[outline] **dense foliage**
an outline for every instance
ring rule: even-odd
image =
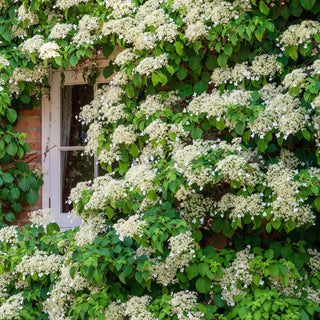
[[[99,73],[95,61],[101,54],[112,59],[103,72],[104,78],[113,77],[89,105],[83,106],[79,120],[89,125],[86,153],[95,155],[107,174],[90,182],[79,183],[71,192],[69,200],[85,224],[62,234],[48,211],[31,213],[31,225],[19,230],[11,226],[0,230],[1,247],[0,282],[0,319],[105,319],[109,320],[168,319],[318,319],[320,311],[320,237],[319,222],[320,200],[320,113],[320,2],[313,0],[272,1],[239,0],[231,1],[209,0],[118,0],[90,1],[86,0],[28,1],[21,2],[1,0],[1,118],[5,128],[0,134],[14,137],[7,122],[14,123],[21,108],[39,104],[41,88],[47,86],[47,76],[52,69],[91,66],[86,72],[88,83],[93,85]],[[31,183],[26,185],[5,179],[3,174],[3,181],[27,193],[38,189]],[[3,148],[11,156],[28,151],[22,144],[13,151],[5,137]]]

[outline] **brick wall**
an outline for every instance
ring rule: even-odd
[[[42,158],[41,153],[42,153],[41,138],[41,108],[38,107],[31,110],[23,110],[20,114],[18,118],[18,122],[13,131],[27,133],[28,135],[25,140],[29,145],[32,151],[22,159],[29,164],[32,169],[41,167]],[[41,195],[41,189],[40,192],[40,196],[39,200],[37,204],[31,207],[28,203],[23,204],[21,212],[17,216],[16,222],[20,227],[28,222],[28,218],[27,214],[29,211],[36,210],[40,209],[42,200]]]

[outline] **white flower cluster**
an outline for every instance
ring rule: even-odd
[[[146,118],[147,119],[154,114],[158,112],[163,111],[164,107],[165,107],[163,101],[162,103],[160,95],[148,95],[144,101],[138,106],[138,111],[136,115],[144,115]]]
[[[93,44],[93,42],[97,39],[98,35],[98,31],[100,30],[99,19],[98,17],[91,17],[88,15],[84,15],[80,20],[78,26],[78,31],[74,36],[72,41],[78,44],[87,43]]]
[[[16,272],[21,273],[23,278],[29,275],[38,274],[39,277],[42,277],[44,275],[48,275],[52,273],[56,272],[60,269],[62,262],[63,258],[60,256],[54,254],[50,255],[46,252],[37,250],[31,255],[27,255],[23,256],[22,260],[16,267]]]
[[[68,33],[74,29],[75,25],[71,24],[61,23],[56,23],[50,31],[49,38],[52,39],[63,39],[67,37]]]
[[[37,14],[33,12],[30,12],[29,8],[27,7],[25,3],[24,3],[19,7],[18,12],[18,21],[19,21],[23,22],[24,26],[28,26],[27,27],[38,24],[39,22],[39,20]]]
[[[148,0],[142,5],[136,8],[129,6],[125,9],[128,12],[124,12],[123,7],[124,0],[118,1],[118,5],[116,6],[112,3],[107,7],[113,7],[114,11],[110,14],[116,19],[111,19],[104,24],[102,30],[102,34],[106,36],[112,34],[116,34],[127,43],[133,44],[134,47],[139,50],[148,49],[153,49],[155,46],[157,41],[161,41],[163,40],[173,42],[178,33],[177,26],[161,6],[161,2],[157,0]],[[135,12],[135,17],[131,17],[131,10]],[[153,31],[149,31],[149,27],[152,27]]]
[[[127,63],[128,62],[133,60],[137,58],[138,56],[134,54],[133,49],[131,48],[126,48],[117,55],[114,61],[114,64],[121,66]]]
[[[249,0],[237,0],[232,3],[225,1],[203,1],[199,0],[195,1],[188,0],[188,1],[175,0],[168,2],[174,11],[184,12],[183,19],[186,24],[185,37],[189,42],[194,42],[205,36],[210,28],[205,24],[208,22],[216,26],[220,24],[224,25],[229,23],[232,19],[236,19],[244,12],[251,10],[251,4]]]
[[[143,164],[138,164],[132,165],[130,169],[127,172],[125,176],[126,181],[130,184],[136,188],[140,189],[144,193],[155,189],[156,187],[154,181],[156,174],[154,170],[150,164],[146,163],[141,163]]]
[[[189,223],[195,223],[199,221],[201,225],[204,221],[204,217],[209,214],[212,208],[214,203],[212,199],[208,197],[204,197],[202,194],[194,193],[190,193],[187,195],[182,197],[180,207],[181,207],[180,212],[181,218]],[[176,198],[180,196],[181,192],[177,191],[180,192],[176,194]]]
[[[272,78],[277,72],[281,72],[282,68],[282,64],[277,60],[277,56],[275,55],[262,54],[255,57],[252,61],[251,66],[246,62],[241,63],[237,64],[232,68],[227,67],[226,69],[220,68],[216,68],[213,72],[211,76],[211,83],[218,87],[221,84],[233,83],[236,87],[246,79],[256,81],[263,77],[268,77],[268,79],[272,80]]]
[[[124,92],[122,88],[117,86],[111,87],[106,85],[97,91],[95,98],[91,102],[90,104],[83,106],[81,111],[79,115],[79,120],[83,123],[89,123],[93,121],[97,121],[105,123],[115,123],[121,119],[125,119],[127,116],[124,110],[125,109],[125,105],[121,103]]]
[[[132,14],[135,8],[135,4],[130,0],[104,0],[106,8],[108,9],[112,9],[112,16],[115,18],[120,18],[126,15]]]
[[[218,121],[227,111],[229,105],[240,105],[245,106],[249,105],[249,101],[251,98],[251,92],[243,90],[234,90],[229,93],[225,93],[221,95],[218,90],[213,90],[210,94],[206,93],[202,93],[200,96],[193,98],[189,104],[186,109],[190,114],[198,115],[202,113],[206,113],[206,118],[213,117],[217,117]]]
[[[243,186],[254,185],[260,181],[259,176],[260,172],[259,167],[257,163],[250,163],[243,154],[238,154],[228,155],[216,164],[215,172],[216,172],[222,175],[225,181],[229,182],[232,180],[240,182]]]
[[[0,298],[1,300],[5,300],[8,298],[9,294],[7,291],[7,287],[10,283],[13,280],[17,280],[15,276],[10,272],[3,272],[0,276]]]
[[[0,318],[1,320],[5,320],[9,319],[16,320],[21,319],[19,315],[19,311],[23,310],[23,294],[21,291],[20,293],[10,296],[0,307]]]
[[[91,189],[88,184],[88,182],[81,182],[77,183],[76,187],[72,188],[70,192],[70,194],[68,198],[68,202],[70,205],[73,201],[76,205],[82,198],[82,192],[85,190],[89,190]]]
[[[247,123],[253,134],[259,135],[262,139],[268,131],[275,129],[279,131],[279,134],[283,134],[285,139],[291,134],[295,134],[299,131],[304,129],[309,123],[310,117],[306,109],[301,106],[299,99],[293,98],[289,93],[281,94],[281,93],[270,97],[264,101],[265,109],[259,112],[259,113],[253,124]]]
[[[162,261],[157,260],[159,259],[150,259],[151,264],[148,269],[151,279],[155,280],[159,284],[166,286],[177,282],[177,279],[175,278],[176,274],[179,270],[182,271],[188,266],[191,260],[194,256],[194,247],[192,235],[190,231],[186,232],[186,233],[171,237],[168,241],[169,243],[170,254]]]
[[[13,245],[17,243],[18,241],[18,234],[17,227],[15,226],[9,226],[1,229],[0,230],[0,241],[3,242],[8,243]]]
[[[159,69],[160,69],[168,64],[168,61],[167,54],[165,53],[155,57],[147,57],[140,61],[136,68],[135,67],[135,72],[139,73],[142,75],[148,75]]]
[[[139,297],[135,296],[130,298],[125,304],[126,308],[124,313],[125,315],[130,317],[131,320],[152,320],[154,319],[152,313],[146,310],[147,305],[150,301],[150,297],[145,295],[146,296]]]
[[[76,6],[80,3],[86,2],[90,2],[90,0],[57,0],[56,2],[56,6],[61,9],[64,10],[70,8],[74,6]]]
[[[5,66],[9,66],[10,64],[9,60],[4,57],[3,55],[0,55],[0,65]]]
[[[125,237],[130,237],[132,238],[136,236],[142,236],[144,227],[147,225],[146,221],[141,220],[141,219],[140,215],[136,214],[131,216],[126,220],[122,219],[118,220],[118,222],[113,225],[114,230],[115,229],[116,233],[119,237],[120,240],[123,241]]]
[[[281,46],[282,44],[282,50],[283,50],[288,46],[295,46],[300,44],[305,43],[311,42],[312,36],[314,36],[319,30],[320,26],[320,22],[316,21],[308,20],[304,20],[300,24],[290,25],[286,31],[284,31],[280,37],[279,42]]]
[[[75,276],[71,279],[70,273],[70,269],[73,265],[63,265],[61,269],[60,268],[61,273],[60,278],[56,283],[54,288],[49,292],[50,297],[43,303],[44,312],[48,314],[50,320],[65,319],[70,319],[66,317],[66,315],[68,310],[73,301],[73,295],[70,293],[73,291],[77,291],[91,288],[89,282],[80,276],[79,272],[76,272]]]
[[[294,180],[294,177],[297,172],[294,170],[287,168],[283,162],[278,162],[280,163],[269,166],[266,176],[268,185],[272,189],[275,200],[271,202],[272,213],[275,218],[281,218],[286,221],[291,220],[296,222],[298,226],[304,225],[313,222],[315,218],[310,205],[304,203],[304,199],[297,199],[297,195],[299,192],[300,183]]]
[[[48,43],[44,43],[39,49],[39,58],[43,60],[48,59],[54,58],[60,56],[60,53],[57,51],[61,48],[60,47],[57,43],[53,42],[46,42]]]
[[[50,209],[41,209],[39,210],[33,211],[28,213],[29,219],[30,222],[34,224],[39,225],[45,226],[50,223],[53,222],[54,218],[54,216]]]
[[[113,146],[114,145],[118,145],[123,143],[129,145],[135,142],[137,138],[137,136],[132,125],[126,126],[122,125],[118,125],[111,136]]]
[[[89,217],[85,219],[84,223],[80,226],[79,231],[75,234],[74,238],[76,245],[80,247],[85,245],[89,245],[93,243],[98,234],[106,231],[105,219],[103,214],[101,214],[94,216],[95,215],[90,215]]]
[[[39,35],[36,35],[26,40],[20,45],[22,53],[30,55],[34,53],[35,52],[39,51],[40,47],[44,44],[44,40],[43,36]]]
[[[124,318],[125,310],[126,312],[125,304],[119,304],[116,302],[111,302],[105,311],[105,319],[108,320],[123,320]]]
[[[304,87],[304,84],[307,77],[307,73],[306,73],[304,68],[297,68],[299,69],[294,69],[293,71],[286,75],[284,79],[282,81],[283,86],[288,89],[290,88],[294,88],[298,86],[303,87]]]
[[[89,128],[87,132],[87,143],[85,149],[85,153],[90,155],[97,154],[97,152],[99,145],[99,139],[100,137],[103,133],[102,125],[101,124],[97,122],[92,122],[94,123],[91,123]]]
[[[320,270],[320,252],[315,249],[308,249],[308,253],[310,257],[309,266],[311,270],[315,272],[319,272]]]
[[[192,312],[192,310],[197,302],[197,293],[186,290],[187,291],[181,291],[173,294],[171,299],[169,303],[172,307],[171,312],[176,315],[177,315],[178,319],[185,320],[199,320],[203,319],[204,315],[198,312]]]
[[[228,268],[223,268],[223,278],[219,280],[220,284],[222,288],[222,297],[230,307],[235,305],[234,297],[237,295],[245,296],[245,289],[250,286],[253,280],[253,276],[250,272],[250,263],[254,256],[253,254],[250,254],[250,250],[251,249],[247,248],[237,253],[236,258],[231,264]]]
[[[237,196],[230,193],[226,193],[217,204],[217,210],[224,215],[229,212],[229,217],[233,220],[239,219],[244,217],[245,215],[249,215],[252,219],[256,216],[261,214],[265,210],[261,199],[259,194],[253,194],[247,197],[241,196]]]

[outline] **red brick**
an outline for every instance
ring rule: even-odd
[[[41,142],[28,142],[29,146],[30,146],[31,152],[35,152],[37,151],[41,152],[42,151],[41,146],[42,145]]]
[[[41,128],[41,118],[37,116],[28,117],[23,117],[19,118],[18,122],[15,128],[15,131],[23,132],[29,130],[29,128]]]
[[[37,107],[34,108],[29,110],[22,110],[20,113],[19,117],[24,116],[30,116],[37,115],[41,115],[41,108]]]

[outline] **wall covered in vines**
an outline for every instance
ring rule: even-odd
[[[20,109],[39,105],[41,89],[48,86],[48,76],[52,71],[89,66],[84,76],[91,86],[99,75],[96,59],[102,55],[112,60],[103,71],[104,77],[113,79],[100,89],[92,103],[83,106],[78,120],[89,125],[85,153],[95,155],[107,173],[91,182],[81,182],[71,192],[69,201],[85,222],[81,227],[61,233],[48,210],[31,212],[31,224],[20,230],[12,226],[0,229],[0,319],[104,319],[108,320],[247,319],[318,319],[320,311],[320,233],[319,222],[320,200],[320,2],[315,0],[239,0],[231,1],[209,0],[120,0],[91,1],[85,0],[2,1],[0,33],[1,103],[0,158],[22,157],[28,150],[21,137],[11,133]],[[14,211],[22,197],[31,203],[36,200],[41,179],[20,161],[13,169],[17,173],[0,173],[0,199]]]

